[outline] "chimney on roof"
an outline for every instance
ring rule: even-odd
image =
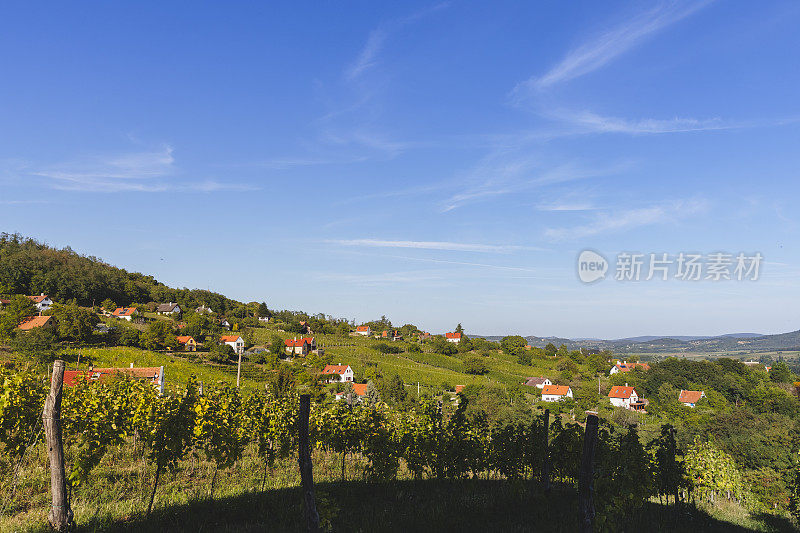
[[[134,364],[132,361],[130,364],[130,368],[134,368]]]
[[[626,381],[625,386],[626,387],[628,387],[628,383]]]

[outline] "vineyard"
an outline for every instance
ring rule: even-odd
[[[118,461],[121,454],[144,464],[150,479],[140,478],[142,499],[134,514],[148,516],[153,510],[160,483],[166,475],[191,477],[201,461],[211,466],[210,478],[203,490],[207,498],[214,499],[221,471],[229,479],[247,461],[247,477],[253,491],[275,486],[269,477],[283,475],[297,453],[299,400],[297,395],[245,394],[227,385],[201,388],[193,377],[178,393],[162,397],[149,384],[119,377],[106,382],[79,381],[75,387],[64,387],[61,414],[66,453],[69,500],[78,503],[96,484],[93,473],[108,457]],[[461,396],[455,405],[444,405],[438,399],[422,398],[412,410],[396,410],[381,402],[350,405],[343,400],[313,403],[308,426],[317,472],[325,478],[379,483],[400,480],[506,480],[513,483],[552,482],[558,490],[573,491],[578,482],[585,429],[579,424],[532,414],[529,420],[490,424],[467,416],[468,400]],[[723,499],[747,504],[748,496],[731,458],[707,442],[696,441],[687,451],[677,450],[674,431],[669,425],[645,439],[634,425],[621,429],[600,421],[593,470],[598,527],[609,530],[653,499],[674,505],[686,505]],[[3,518],[29,510],[33,503],[15,497],[20,470],[42,444],[42,408],[48,388],[47,378],[32,371],[0,370],[0,440],[3,446],[3,464],[13,475],[4,476]]]

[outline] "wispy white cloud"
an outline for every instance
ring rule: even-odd
[[[597,209],[599,208],[589,203],[582,203],[578,202],[574,203],[566,202],[554,202],[552,203],[541,203],[536,205],[536,209],[543,211],[588,211]]]
[[[345,79],[352,80],[356,78],[369,68],[375,65],[376,59],[388,36],[387,31],[381,28],[377,28],[370,32],[365,45],[353,64],[348,67],[345,71]]]
[[[413,271],[391,272],[368,274],[336,273],[319,273],[315,275],[317,280],[329,282],[340,282],[366,286],[384,285],[393,284],[416,284],[422,282],[439,281],[447,278],[446,273],[438,270],[417,270]]]
[[[540,91],[597,70],[659,31],[689,16],[709,4],[711,0],[703,1],[669,1],[636,16],[588,41],[569,52],[562,61],[542,76],[533,77],[517,86],[515,92],[533,89]]]
[[[468,252],[491,253],[509,253],[514,251],[536,249],[529,247],[513,245],[497,245],[466,243],[461,243],[442,241],[417,241],[395,240],[361,239],[348,239],[346,240],[330,240],[328,242],[340,245],[349,246],[368,247],[391,248],[406,248],[436,250]]]
[[[52,188],[65,191],[114,193],[119,192],[156,192],[179,191],[213,192],[226,190],[235,191],[254,190],[252,186],[209,179],[198,181],[182,181],[177,179],[178,171],[173,154],[173,148],[168,144],[152,150],[91,156],[55,164],[41,165],[27,164],[15,174],[44,178]]]
[[[701,119],[676,117],[669,119],[647,119],[631,120],[615,117],[604,116],[588,111],[575,112],[561,109],[556,111],[552,109],[545,112],[545,116],[557,120],[570,123],[578,127],[580,133],[616,133],[639,134],[656,134],[734,129],[748,126],[748,124],[726,122],[719,118]]]
[[[573,181],[609,175],[619,172],[629,165],[621,164],[611,167],[602,167],[586,168],[573,163],[566,163],[548,167],[537,157],[516,155],[505,151],[501,151],[488,157],[473,170],[462,182],[469,184],[460,191],[446,199],[441,205],[441,211],[448,212],[466,205],[502,196]]]
[[[660,223],[669,223],[677,221],[684,217],[694,215],[706,211],[708,207],[708,203],[700,199],[681,200],[640,208],[598,213],[590,222],[582,225],[565,228],[550,228],[545,231],[545,236],[550,239],[558,241],[584,238],[610,232],[627,230]]]
[[[431,258],[426,258],[403,256],[387,256],[389,257],[414,261],[419,261],[443,264],[447,264],[464,266],[504,270],[530,272],[540,272],[539,270],[530,268],[490,264],[470,262],[446,260]]]
[[[23,205],[42,204],[53,203],[49,200],[39,199],[31,199],[29,200],[0,200],[0,205]]]
[[[365,44],[353,63],[346,68],[344,72],[345,79],[352,81],[377,64],[379,56],[389,36],[405,27],[449,6],[450,2],[440,2],[419,10],[411,14],[388,22],[370,31]]]

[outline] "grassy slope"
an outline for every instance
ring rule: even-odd
[[[295,457],[278,461],[269,473],[262,493],[263,466],[250,447],[239,465],[220,471],[213,500],[208,497],[214,465],[200,458],[197,462],[181,461],[176,471],[165,473],[157,493],[153,516],[145,520],[144,515],[154,470],[128,443],[113,449],[96,468],[88,484],[77,489],[71,500],[80,531],[264,531],[304,531],[298,470]],[[578,531],[575,488],[556,484],[551,495],[545,496],[534,483],[474,479],[457,481],[409,480],[407,472],[401,470],[401,480],[389,483],[367,483],[360,481],[362,464],[349,466],[347,482],[340,481],[339,456],[318,450],[314,454],[314,476],[316,483],[318,508],[325,531],[529,531],[535,529],[558,532]],[[788,521],[778,517],[751,517],[735,506],[713,509],[713,514],[691,509],[675,510],[652,503],[625,518],[628,531],[792,531]],[[12,506],[0,521],[0,531],[45,532],[48,501],[47,455],[42,445],[26,461]]]

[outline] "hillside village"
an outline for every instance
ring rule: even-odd
[[[0,311],[11,316],[22,316],[14,334],[21,335],[30,332],[38,341],[47,340],[53,343],[74,341],[111,347],[136,347],[208,363],[268,365],[273,372],[278,366],[297,364],[306,367],[311,380],[328,385],[329,393],[336,399],[347,398],[342,392],[342,384],[359,385],[351,401],[365,401],[368,374],[357,375],[349,364],[329,364],[334,353],[327,355],[324,345],[318,346],[310,321],[315,319],[297,320],[299,333],[306,335],[287,337],[287,331],[280,328],[275,314],[262,303],[251,313],[238,318],[252,325],[240,327],[237,320],[232,327],[229,321],[202,304],[185,312],[177,302],[151,303],[139,306],[89,308],[55,302],[47,294],[35,295],[4,295]],[[477,344],[483,351],[493,351],[514,355],[514,348],[504,347],[503,342],[510,343],[511,336],[498,343],[466,337],[459,323],[455,331],[433,336],[408,324],[401,329],[372,329],[376,324],[351,325],[341,321],[337,326],[337,335],[398,343],[393,345],[374,343],[373,348],[386,353],[431,353],[448,356],[475,353]],[[574,393],[562,370],[549,376],[525,377],[519,381],[520,390],[534,402],[574,402]],[[599,371],[604,361],[609,367],[607,376],[650,371],[648,363],[615,360],[610,353],[583,348],[567,356],[575,361],[593,355]],[[611,406],[644,413],[649,402],[626,382],[624,386],[611,385],[606,399]],[[541,351],[525,343],[520,360],[557,358],[566,350],[552,345]],[[84,374],[90,379],[98,379],[112,375],[115,369],[89,367],[85,371],[75,368],[70,376]],[[703,391],[680,390],[677,397],[681,404],[692,407],[705,395]],[[131,366],[117,369],[119,373],[153,380],[150,369]],[[161,367],[154,382],[163,394],[165,376],[170,372],[167,364]],[[467,375],[484,375],[488,369],[475,365],[463,369]],[[60,335],[68,326],[80,330],[79,321],[83,321],[84,335]],[[322,318],[315,325],[324,331],[327,324]],[[271,343],[257,343],[271,333]],[[336,348],[338,342],[325,335],[326,340]],[[17,343],[25,344],[25,337],[17,337]],[[455,394],[456,387],[443,392]]]
[[[597,413],[611,425],[637,426],[646,435],[668,422],[678,429],[680,442],[688,445],[698,435],[715,438],[741,465],[749,480],[768,474],[776,480],[767,489],[752,488],[767,505],[788,505],[787,485],[781,465],[791,463],[791,449],[774,445],[800,439],[795,421],[800,417],[800,381],[782,359],[766,365],[758,361],[723,358],[713,361],[691,361],[674,358],[640,360],[634,353],[622,356],[590,346],[573,349],[552,343],[537,348],[522,336],[510,335],[495,341],[468,335],[460,324],[442,333],[427,332],[412,324],[395,325],[386,317],[361,323],[328,315],[270,309],[265,302],[241,303],[207,291],[169,288],[142,274],[134,274],[69,251],[56,251],[16,236],[0,237],[0,358],[5,366],[45,365],[57,357],[67,359],[66,387],[83,381],[103,381],[122,376],[150,383],[160,394],[171,395],[193,374],[203,383],[227,383],[244,391],[268,390],[278,395],[293,391],[309,392],[317,401],[372,405],[380,402],[406,409],[425,399],[437,400],[449,414],[466,401],[469,415],[490,425],[523,419],[547,409],[564,423],[585,421],[588,412]],[[758,420],[768,420],[776,430],[767,440],[757,436]],[[78,281],[70,285],[40,281],[43,272]],[[744,450],[734,446],[739,438],[755,439],[760,445]],[[92,278],[75,274],[77,269],[98,271]]]

